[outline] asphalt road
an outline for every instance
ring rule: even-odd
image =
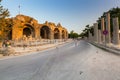
[[[118,55],[113,54],[97,48],[90,44],[84,41],[78,41],[76,46],[76,42],[73,42],[65,44],[61,46],[56,47],[56,48],[43,51],[29,55],[18,57],[1,60],[0,61],[0,80],[120,80],[120,56]]]

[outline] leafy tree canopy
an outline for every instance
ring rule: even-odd
[[[8,30],[8,26],[9,22],[8,19],[5,18],[9,17],[9,13],[8,9],[3,8],[2,4],[1,6],[1,1],[3,0],[0,0],[0,40],[5,38],[6,36],[4,35],[6,35],[8,31],[6,30]]]
[[[79,37],[78,33],[77,33],[72,30],[69,34],[69,38],[78,38]]]

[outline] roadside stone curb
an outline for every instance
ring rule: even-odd
[[[104,50],[115,54],[120,55],[120,50],[117,49],[113,47],[110,47],[106,46],[106,47],[102,45],[94,43],[92,43],[88,42],[91,44],[95,46]]]

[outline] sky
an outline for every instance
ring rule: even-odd
[[[73,30],[78,33],[80,34],[87,24],[89,24],[91,26],[97,21],[100,16],[102,16],[103,12],[106,12],[114,7],[120,7],[120,0],[2,0],[1,4],[3,7],[8,9],[10,13],[10,17],[14,17],[20,13],[21,14],[29,16],[37,20],[41,24],[46,22],[44,21],[53,22],[57,25],[59,23],[68,30],[68,32],[72,31]],[[20,8],[19,10],[19,6],[20,4]]]

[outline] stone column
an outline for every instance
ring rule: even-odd
[[[20,28],[16,25],[14,25],[12,29],[12,40],[18,40],[22,39],[23,35],[23,28]]]
[[[105,35],[103,35],[103,31],[105,30],[104,22],[104,18],[101,18],[101,42],[104,43],[105,43]]]
[[[68,32],[66,32],[66,39],[68,39]]]
[[[60,29],[59,35],[59,39],[62,39],[62,31]]]
[[[90,30],[88,33],[88,39],[90,42]]]
[[[95,42],[92,40],[94,40],[94,36],[92,34],[91,38],[91,42]]]
[[[98,43],[101,44],[101,30],[98,30]]]
[[[52,30],[50,30],[50,39],[54,39],[54,31]]]
[[[115,45],[119,45],[119,26],[118,17],[114,18],[113,19],[113,42]]]
[[[87,40],[87,37],[84,37],[84,40]]]
[[[66,39],[66,33],[64,31],[64,39]]]
[[[39,28],[35,28],[35,39],[39,39],[40,37],[40,32]]]
[[[110,13],[106,13],[106,29],[108,32],[108,34],[106,36],[106,43],[109,44],[111,43],[111,37],[110,24]]]
[[[92,39],[92,35],[89,30],[88,37],[88,38],[91,43]]]
[[[93,25],[94,29],[94,40],[97,44],[98,40],[98,23],[94,23],[94,27]]]

